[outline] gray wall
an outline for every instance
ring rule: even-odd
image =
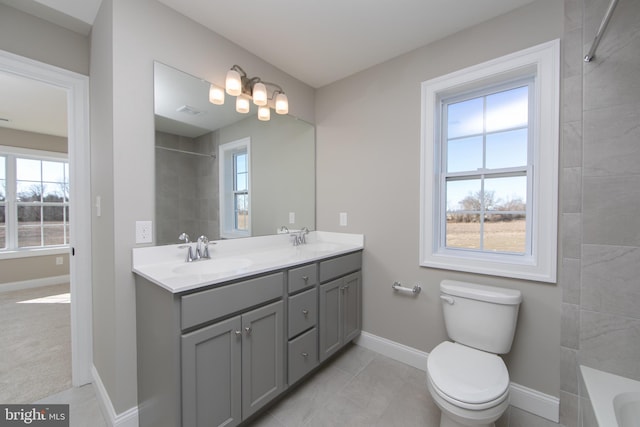
[[[560,289],[555,285],[418,267],[419,233],[419,207],[421,82],[472,65],[563,36],[563,3],[555,0],[539,0],[527,6],[374,67],[318,90],[316,97],[317,153],[317,227],[322,230],[363,233],[365,238],[363,273],[363,329],[367,332],[428,352],[446,338],[438,294],[439,282],[444,279],[455,279],[520,289],[524,295],[513,349],[506,358],[512,381],[553,396],[559,396],[560,334]],[[411,286],[419,282],[424,290],[417,299],[392,293],[391,285],[395,280]],[[339,227],[339,212],[348,212],[348,227]]]
[[[251,74],[279,84],[286,89],[292,114],[311,122],[314,117],[314,90],[221,37],[153,0],[103,0],[91,36],[91,81],[92,197],[102,197],[102,217],[92,219],[93,246],[94,344],[94,363],[117,413],[125,411],[137,404],[135,309],[134,277],[131,271],[131,250],[135,245],[135,221],[140,220],[153,220],[155,211],[153,81],[153,61],[157,60],[193,75],[222,85],[227,70],[234,64],[239,64]]]
[[[565,0],[564,79],[562,191],[562,243],[563,263],[562,345],[561,422],[568,427],[596,425],[578,369],[581,364],[634,379],[640,381],[640,283],[640,219],[637,214],[640,210],[640,14],[640,3],[636,0],[620,0],[592,63],[584,64],[582,58],[589,49],[610,0]]]
[[[89,37],[71,31],[6,5],[0,3],[0,49],[85,75],[89,75],[89,52],[90,48]]]

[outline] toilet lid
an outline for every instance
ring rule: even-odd
[[[479,404],[495,400],[505,393],[509,385],[509,377],[505,364],[499,356],[488,353],[459,344],[446,341],[440,344],[428,355],[427,370],[433,384],[441,391],[453,399],[470,404]]]

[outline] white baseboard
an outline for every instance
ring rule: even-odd
[[[96,397],[107,422],[112,427],[138,427],[138,408],[135,406],[119,414],[116,413],[111,401],[98,372],[94,366],[92,366],[91,371],[96,392]]]
[[[34,288],[62,284],[70,282],[70,275],[61,275],[59,276],[55,276],[29,280],[13,282],[4,283],[0,283],[0,293],[12,291],[29,289]]]
[[[427,365],[428,353],[413,348],[363,331],[360,336],[355,340],[356,344],[398,361],[402,362],[421,370],[426,371]],[[557,423],[559,420],[559,398],[545,394],[518,384],[511,382],[510,387],[510,405],[526,411],[538,416]]]

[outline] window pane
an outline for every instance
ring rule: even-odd
[[[6,222],[5,211],[6,207],[4,205],[0,205],[0,248],[4,249],[5,247],[6,249]]]
[[[236,176],[236,191],[247,191],[248,188],[247,183],[247,175],[245,174],[241,174]]]
[[[42,180],[41,169],[41,161],[37,160],[17,158],[16,161],[16,174],[17,180],[28,181],[36,181],[40,182]]]
[[[235,228],[238,230],[248,230],[248,195],[244,194],[235,194]]]
[[[484,249],[491,251],[509,252],[522,253],[526,253],[526,219],[524,214],[517,214],[513,215],[509,214],[495,214],[486,216],[484,224]]]
[[[16,190],[17,200],[21,202],[41,202],[42,187],[40,182],[24,181],[17,181],[16,186]]]
[[[44,183],[43,186],[43,202],[64,202],[64,198],[65,188],[64,184],[60,183],[61,184],[51,183]]]
[[[487,205],[485,210],[512,211],[524,211],[526,207],[527,181],[526,176],[516,176],[513,177],[489,178],[485,180],[485,198]]]
[[[63,162],[42,161],[42,170],[43,182],[65,183],[65,170]]]
[[[483,155],[483,140],[481,136],[476,136],[462,139],[449,140],[447,146],[447,172],[474,171],[482,167]]]
[[[519,127],[527,126],[528,122],[528,86],[525,86],[493,94],[486,97],[486,131],[491,132]]]
[[[41,226],[25,225],[18,225],[18,247],[25,247],[42,246],[41,236],[42,236]]]
[[[481,188],[479,179],[471,179],[469,180],[450,180],[446,182],[446,209],[448,213],[461,210],[472,211],[480,211],[480,194]]]
[[[43,206],[42,211],[43,219],[43,223],[48,224],[64,224],[64,206]]]
[[[6,199],[6,180],[2,179],[0,179],[0,202],[4,202]]]
[[[527,165],[527,147],[528,131],[527,128],[496,133],[487,135],[486,146],[486,167],[490,169],[514,167]]]
[[[447,217],[445,234],[446,238],[446,248],[455,248],[480,249],[480,216],[476,214],[477,215],[466,214],[468,215],[460,215],[455,218],[451,218]]]
[[[44,245],[61,245],[65,243],[64,238],[64,225],[48,226],[46,225],[43,227]]]
[[[242,153],[244,154],[237,154],[235,155],[236,163],[236,173],[246,173],[247,171],[247,164],[246,160],[247,156],[246,153]]]
[[[41,218],[41,206],[18,206],[18,221],[21,225],[29,223],[35,223],[40,224]]]
[[[483,98],[477,98],[457,103],[447,105],[447,137],[449,139],[478,134],[483,133]]]

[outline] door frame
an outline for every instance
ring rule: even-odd
[[[93,357],[92,346],[92,317],[91,220],[92,213],[90,183],[90,139],[89,116],[89,77],[81,74],[0,50],[0,71],[39,81],[56,86],[67,92],[68,132],[68,150],[70,170],[70,250],[70,279],[71,301],[70,307],[71,329],[72,385],[76,387],[92,382],[91,370]]]

